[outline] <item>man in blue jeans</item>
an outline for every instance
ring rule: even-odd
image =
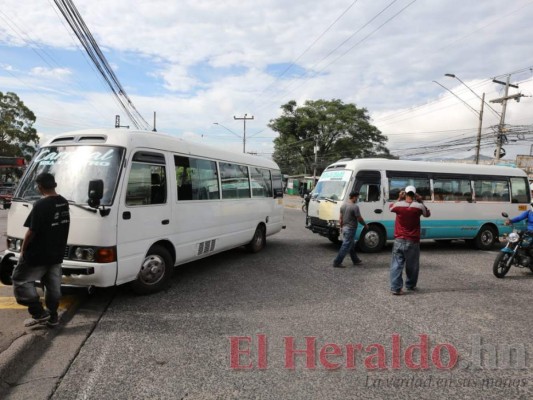
[[[337,256],[333,262],[333,266],[337,268],[343,268],[342,262],[347,254],[349,253],[352,261],[354,265],[360,264],[362,262],[358,257],[355,251],[355,235],[358,223],[359,222],[368,228],[366,224],[361,216],[359,208],[356,203],[359,196],[359,192],[351,192],[349,195],[349,200],[341,206],[339,219],[341,230],[343,237],[343,242]]]
[[[55,188],[57,186],[53,175],[46,173],[40,173],[35,180],[37,190],[44,197],[35,202],[24,224],[28,228],[23,241],[18,264],[14,269],[12,278],[15,298],[19,304],[27,306],[31,317],[23,322],[26,327],[42,324],[53,326],[59,325],[58,308],[61,295],[61,282],[62,272],[61,265],[65,252],[70,223],[69,204],[65,198],[56,193]],[[48,310],[44,309],[34,283],[39,280],[43,284],[45,291],[45,303]]]
[[[406,289],[412,291],[416,290],[419,272],[420,238],[421,234],[420,229],[420,216],[429,217],[431,213],[422,202],[422,197],[416,193],[416,188],[413,186],[407,186],[404,191],[400,191],[398,201],[390,205],[391,212],[396,213],[394,236],[395,238],[392,254],[392,259],[390,269],[390,279],[391,291],[393,295],[402,295],[403,281],[402,276],[404,265],[406,272]]]

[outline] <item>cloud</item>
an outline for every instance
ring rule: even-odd
[[[76,6],[138,110],[151,122],[152,112],[157,111],[158,130],[195,139],[201,137],[216,144],[238,148],[243,145],[239,138],[212,123],[218,122],[239,133],[243,131],[243,123],[232,118],[246,113],[256,118],[246,126],[251,136],[246,148],[262,151],[272,147],[273,133],[266,127],[269,121],[279,115],[281,105],[294,98],[300,105],[306,100],[338,98],[367,109],[374,123],[389,139],[389,148],[432,142],[466,132],[474,136],[477,128],[476,114],[431,81],[437,80],[451,89],[475,108],[479,109],[479,100],[458,84],[442,76],[448,72],[456,74],[479,94],[485,91],[489,99],[501,96],[501,87],[490,82],[491,77],[513,72],[512,82],[521,82],[521,90],[532,92],[531,73],[524,68],[533,63],[528,33],[533,15],[533,3],[528,0],[516,0],[503,11],[500,1],[466,2],[459,0],[413,3],[409,0],[379,2],[358,1],[348,10],[350,3],[344,0],[292,2],[265,0],[258,2],[199,0],[116,0],[110,3],[78,0]],[[10,24],[0,24],[0,58],[9,61],[11,75],[0,76],[3,89],[18,92],[37,114],[40,132],[50,133],[87,126],[111,126],[117,113],[126,124],[126,115],[80,50],[80,46],[51,2],[44,6],[34,1],[3,0],[3,11]],[[510,124],[532,124],[531,98],[523,98],[521,103],[509,103],[507,119]],[[496,119],[485,111],[484,126],[489,127]],[[280,77],[280,73],[292,64],[291,69]],[[43,58],[50,61],[50,66],[43,66]],[[265,128],[265,134],[251,135]]]
[[[51,68],[39,67],[35,67],[30,70],[30,75],[37,77],[43,77],[41,78],[51,79],[64,80],[72,75],[72,71],[67,68]]]

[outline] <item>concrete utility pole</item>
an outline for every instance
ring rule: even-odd
[[[479,121],[477,137],[477,143],[476,150],[475,163],[479,165],[480,151],[481,140],[482,126],[483,116],[485,97],[485,93],[482,94],[481,104],[481,108],[479,114]]]
[[[524,97],[521,93],[510,96],[508,95],[509,87],[518,88],[518,85],[510,84],[510,75],[508,75],[506,82],[504,82],[494,79],[493,80],[494,83],[505,85],[505,96],[497,99],[491,100],[491,102],[496,103],[502,103],[502,111],[500,121],[498,128],[497,144],[497,148],[495,154],[495,162],[499,162],[502,149],[502,143],[505,137],[504,132],[506,110],[507,104],[507,100],[512,99],[519,101],[520,97]]]
[[[243,139],[243,153],[246,153],[245,146],[246,148],[246,120],[253,120],[255,116],[247,117],[247,114],[244,114],[244,117],[238,117],[234,116],[234,120],[243,120],[244,124]]]

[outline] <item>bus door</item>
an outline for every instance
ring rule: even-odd
[[[384,206],[383,194],[381,192],[381,173],[378,171],[364,171],[366,170],[357,172],[354,186],[354,190],[359,192],[359,204],[361,211],[364,215],[363,217],[369,220],[382,219],[381,216]]]
[[[172,229],[171,222],[172,218],[171,195],[169,188],[169,170],[166,164],[164,154],[150,150],[138,150],[132,154],[131,161],[127,167],[126,178],[122,195],[120,199],[117,233],[117,249],[118,267],[117,284],[134,279],[139,271],[144,258],[152,244],[161,239],[170,239]]]

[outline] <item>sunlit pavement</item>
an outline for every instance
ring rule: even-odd
[[[31,330],[23,326],[23,321],[29,317],[26,306],[18,305],[13,295],[13,287],[4,285],[0,283],[0,353],[8,348],[14,340],[26,334]],[[3,252],[6,247],[6,240],[7,210],[0,210],[0,252]],[[62,297],[59,310],[60,314],[72,307],[78,299],[78,296],[69,294]],[[285,194],[283,200],[285,207],[299,209],[302,205],[302,200],[300,196],[288,195]]]

